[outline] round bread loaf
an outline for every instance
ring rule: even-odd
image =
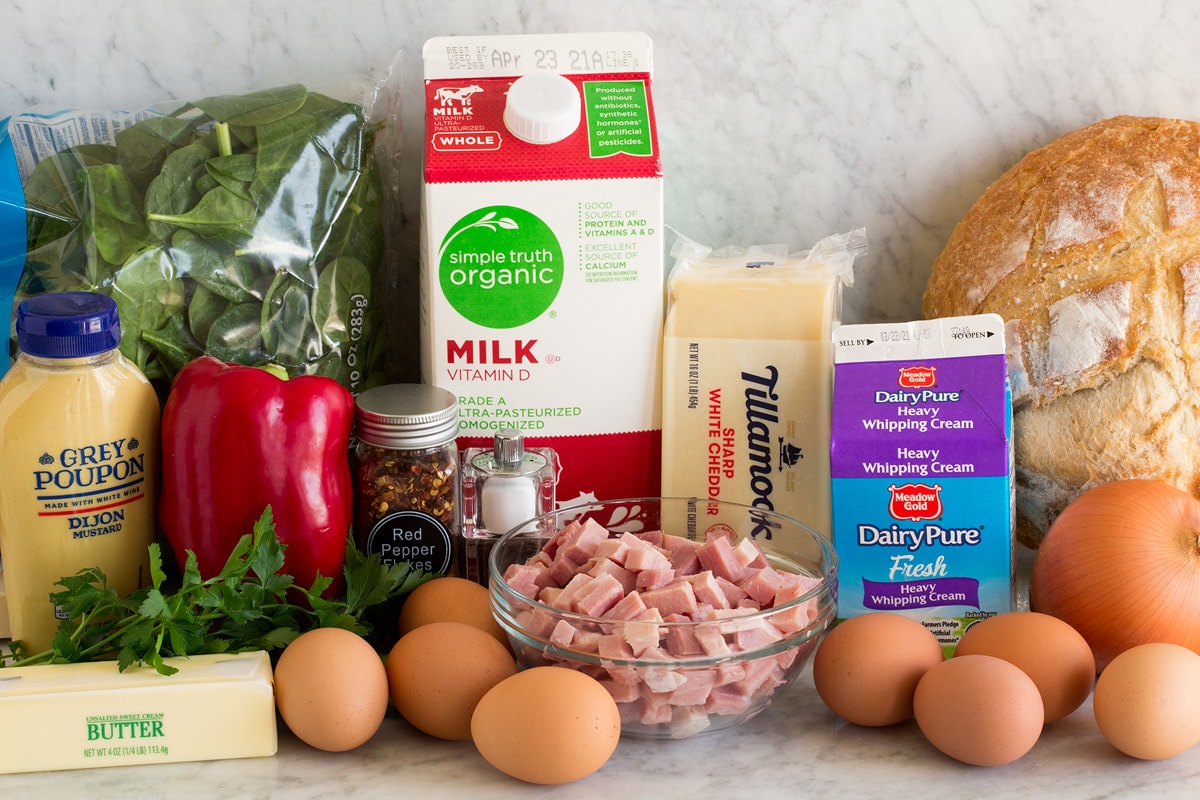
[[[1058,513],[1086,488],[1120,478],[1157,478],[1194,494],[1200,489],[1200,215],[1200,124],[1191,121],[1123,116],[1108,119],[1070,133],[1027,155],[995,181],[960,221],[932,269],[922,305],[926,318],[993,312],[1004,318],[1013,398],[1019,540],[1035,548]]]

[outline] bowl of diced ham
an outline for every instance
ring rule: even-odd
[[[516,527],[496,542],[489,558],[489,583],[493,613],[506,632],[521,667],[556,665],[582,670],[600,681],[614,697],[622,714],[622,736],[677,739],[733,727],[759,714],[798,676],[836,615],[837,558],[829,539],[795,519],[742,504],[692,498],[636,498],[585,503],[561,509]]]

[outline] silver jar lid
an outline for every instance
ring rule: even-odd
[[[419,449],[439,446],[455,440],[458,432],[457,397],[452,393],[439,387],[420,384],[391,384],[369,388],[356,397],[355,434],[360,441],[376,446],[397,449]]]

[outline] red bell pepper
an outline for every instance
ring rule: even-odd
[[[284,570],[300,587],[311,587],[318,572],[334,580],[329,593],[340,591],[346,544],[352,522],[353,498],[349,458],[354,406],[352,394],[335,380],[321,376],[302,376],[284,380],[261,368],[226,363],[207,355],[189,362],[176,376],[164,406],[162,421],[162,482],[159,522],[182,570],[188,549],[195,553],[203,578],[219,573],[240,537],[251,532],[267,504],[271,506],[277,537],[285,545]]]

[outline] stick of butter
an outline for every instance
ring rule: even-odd
[[[132,667],[120,673],[115,661],[0,668],[0,717],[9,731],[17,731],[0,750],[0,774],[264,756],[274,755],[278,747],[271,663],[265,650],[237,654],[203,655],[165,660],[180,671],[166,677],[149,667]]]

